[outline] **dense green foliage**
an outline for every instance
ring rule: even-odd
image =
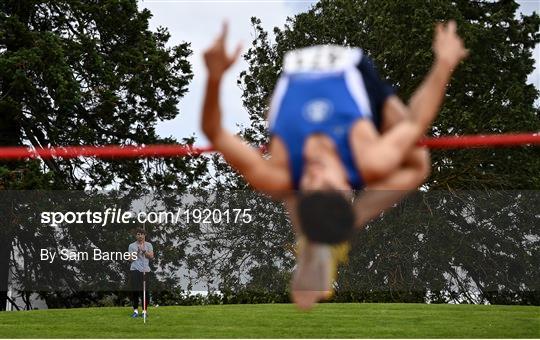
[[[170,35],[164,27],[153,32],[148,29],[151,13],[147,10],[138,11],[136,0],[84,1],[8,1],[0,3],[0,145],[41,147],[71,145],[101,145],[112,144],[131,145],[171,143],[176,140],[157,136],[155,128],[158,121],[172,119],[178,115],[177,103],[186,92],[193,73],[188,58],[191,53],[189,42],[167,47]],[[189,158],[178,158],[122,161],[85,159],[0,162],[0,189],[60,189],[75,190],[114,187],[137,190],[156,188],[184,190],[207,169],[203,162]],[[3,224],[0,232],[0,308],[4,308],[10,253],[12,249],[18,249],[30,264],[36,259],[38,246],[35,235],[41,235],[41,241],[48,240],[51,247],[55,245],[52,229],[30,220],[23,222],[7,217],[16,215],[18,208],[3,201],[0,208]],[[91,238],[92,229],[70,241],[74,246],[83,245]],[[97,245],[106,246],[106,239],[113,239],[115,235],[103,232]]]
[[[431,191],[451,189],[451,193],[427,195],[424,202],[417,197],[369,225],[354,241],[349,265],[342,267],[337,287],[337,301],[438,301],[526,303],[538,304],[538,256],[540,248],[537,195],[482,190],[540,189],[540,148],[518,147],[510,149],[475,149],[432,152],[433,172],[425,187]],[[273,35],[263,29],[259,18],[252,19],[256,34],[251,47],[245,56],[250,68],[241,74],[240,84],[244,90],[243,101],[250,114],[252,125],[243,135],[254,144],[267,144],[266,114],[274,86],[281,72],[284,53],[289,50],[317,44],[335,44],[361,47],[375,62],[382,77],[392,84],[405,103],[418,87],[433,61],[431,44],[435,22],[454,19],[471,55],[459,66],[448,87],[445,102],[429,135],[497,133],[540,130],[540,110],[535,105],[539,90],[527,82],[527,77],[534,69],[533,47],[540,42],[540,15],[516,17],[519,5],[514,1],[389,1],[321,0],[308,11],[290,18],[284,28],[274,28]],[[472,192],[452,192],[455,190],[481,190]]]
[[[4,1],[0,10],[0,73],[2,77],[0,103],[0,137],[0,145],[62,146],[67,145],[145,144],[171,142],[156,135],[155,124],[160,120],[173,119],[178,113],[176,105],[185,92],[193,73],[187,58],[191,53],[188,42],[172,47],[165,46],[170,36],[166,29],[161,28],[156,32],[148,31],[148,24],[151,14],[146,10],[139,12],[136,1],[64,2],[36,1]],[[173,167],[175,171],[185,170],[186,161],[163,161],[161,171],[152,171],[157,165],[150,166],[146,161],[114,162],[90,161],[86,159],[45,161],[46,169],[54,174],[54,187],[84,188],[84,184],[104,186],[114,182],[130,187],[135,184],[163,182],[168,174],[167,167]],[[1,185],[7,188],[14,186],[9,181]],[[176,182],[169,178],[169,185]]]
[[[272,90],[281,71],[283,54],[288,50],[316,44],[335,44],[361,47],[375,62],[382,76],[395,86],[398,95],[406,102],[428,71],[433,60],[431,45],[434,23],[443,20],[455,19],[470,55],[458,68],[449,86],[446,101],[429,135],[495,133],[540,130],[539,109],[533,106],[539,90],[527,82],[527,76],[533,71],[534,59],[531,51],[540,41],[540,18],[538,14],[516,18],[516,12],[519,6],[515,1],[494,2],[490,1],[361,1],[349,0],[327,1],[323,0],[314,5],[312,9],[289,19],[284,28],[274,28],[274,40],[262,27],[259,19],[252,19],[257,34],[245,58],[251,66],[241,76],[241,85],[244,90],[244,103],[250,114],[253,126],[245,132],[248,138],[261,144],[267,141],[264,120]],[[509,150],[471,150],[440,152],[433,152],[433,173],[429,182],[430,188],[453,189],[540,189],[540,154],[538,148],[516,148]]]

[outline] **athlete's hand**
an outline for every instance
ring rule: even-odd
[[[205,51],[204,56],[205,63],[208,70],[209,76],[210,78],[219,79],[224,73],[239,57],[241,52],[241,45],[239,44],[233,54],[229,55],[226,50],[225,44],[228,32],[228,26],[227,22],[224,22],[222,31],[221,33],[210,47]]]
[[[441,62],[453,69],[458,65],[460,61],[467,57],[469,52],[464,46],[463,40],[457,35],[457,25],[455,21],[452,20],[445,24],[438,23],[435,30],[435,34],[432,47],[435,54],[436,60],[437,62]]]

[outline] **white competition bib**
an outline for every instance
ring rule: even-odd
[[[351,48],[334,45],[319,45],[290,51],[286,53],[284,60],[284,72],[289,73],[314,72],[332,72],[341,71],[358,64],[362,56],[362,50],[358,48]]]

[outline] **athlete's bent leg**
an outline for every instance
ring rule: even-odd
[[[355,202],[356,223],[355,224],[356,228],[361,228],[372,219],[378,216],[385,210],[393,206],[400,201],[412,190],[414,190],[424,183],[430,172],[431,168],[431,163],[427,149],[423,148],[415,148],[408,156],[403,166],[395,171],[385,178],[367,184],[365,191],[362,194]]]
[[[412,120],[407,118],[397,124],[388,131],[381,135],[377,130],[372,121],[364,119],[357,121],[352,127],[349,138],[353,156],[357,168],[360,172],[364,181],[368,183],[380,180],[388,177],[400,167],[404,163],[405,159],[414,148],[422,131]]]

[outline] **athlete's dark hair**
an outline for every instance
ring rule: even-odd
[[[352,233],[354,224],[354,214],[351,202],[346,199],[342,193],[335,191],[310,191],[301,193],[298,198],[298,214],[302,231],[308,239],[314,242],[328,244],[336,244],[341,243],[349,239]]]
[[[135,234],[144,234],[146,236],[148,235],[146,230],[143,229],[143,228],[139,228],[135,230]]]

